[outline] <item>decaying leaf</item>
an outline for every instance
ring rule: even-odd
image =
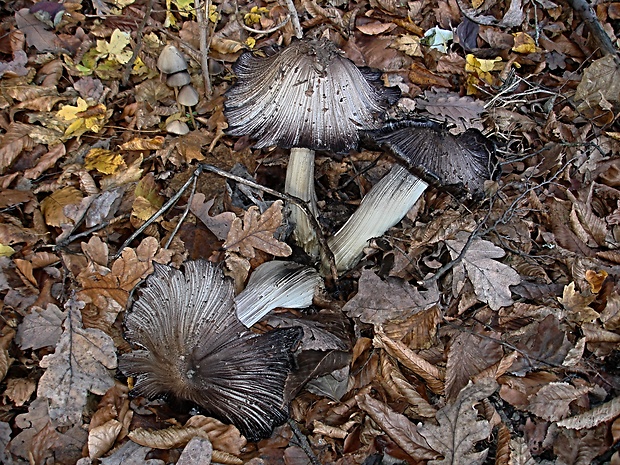
[[[566,417],[569,413],[569,404],[588,393],[590,389],[586,387],[577,388],[567,383],[562,382],[560,383],[550,383],[542,387],[529,401],[528,410],[533,413],[542,418],[549,421],[557,421]]]
[[[277,228],[281,226],[283,217],[282,214],[282,201],[278,200],[271,205],[261,216],[257,206],[252,206],[245,212],[243,221],[237,217],[233,222],[229,232],[226,241],[223,246],[226,250],[239,253],[245,257],[252,258],[256,255],[254,249],[261,250],[270,254],[283,257],[289,256],[292,252],[291,248],[286,244],[278,240],[274,236]]]
[[[227,236],[236,217],[233,212],[224,212],[213,216],[209,215],[209,211],[214,203],[214,199],[206,201],[203,193],[194,194],[190,208],[191,212],[199,218],[216,236],[220,240],[226,240]]]
[[[64,331],[53,354],[44,356],[39,365],[47,370],[40,379],[37,394],[48,399],[49,405],[49,416],[57,425],[69,425],[82,424],[82,411],[86,403],[88,391],[102,396],[114,383],[110,370],[116,368],[116,352],[112,339],[100,330],[83,328],[80,310],[83,306],[83,302],[72,299],[65,306],[67,314],[63,324]]]
[[[38,349],[44,347],[54,347],[58,342],[63,331],[62,324],[68,312],[60,310],[55,304],[48,304],[45,309],[38,307],[33,307],[18,327],[16,337],[16,342],[23,350],[30,349]]]
[[[89,432],[88,443],[89,457],[93,460],[102,456],[110,450],[122,428],[122,424],[118,420],[112,419],[107,422],[90,430]]]
[[[495,380],[487,379],[475,384],[470,384],[462,389],[454,403],[450,404],[439,410],[436,417],[439,425],[426,424],[418,428],[419,432],[433,449],[443,455],[444,459],[431,461],[432,465],[445,465],[461,463],[476,464],[482,465],[486,457],[488,449],[477,452],[472,451],[475,444],[488,438],[491,432],[491,428],[487,420],[480,420],[476,418],[478,412],[473,408],[477,403],[491,395],[498,388]]]
[[[511,295],[510,286],[519,284],[521,279],[518,273],[509,266],[495,260],[504,256],[505,252],[500,248],[488,241],[480,239],[474,239],[462,258],[461,262],[455,268],[455,275],[460,275],[464,272],[473,284],[476,295],[480,300],[487,303],[494,310],[511,305],[513,301]],[[457,233],[457,240],[446,240],[452,259],[458,258],[470,235],[465,232]],[[455,276],[455,286],[461,284]],[[458,288],[455,288],[455,295],[458,295]]]
[[[620,415],[620,397],[616,397],[609,401],[581,414],[570,417],[557,422],[558,426],[571,429],[590,429],[602,423],[610,420]]]

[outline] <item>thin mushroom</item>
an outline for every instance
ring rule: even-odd
[[[481,197],[484,193],[484,181],[492,178],[496,161],[493,144],[478,131],[472,128],[457,136],[453,136],[439,124],[431,121],[405,121],[389,125],[372,135],[373,139],[390,150],[407,168],[396,163],[385,177],[371,189],[355,212],[337,233],[328,240],[328,244],[334,255],[336,266],[339,272],[345,272],[354,266],[360,258],[370,239],[380,236],[402,219],[430,184],[454,191],[465,192],[474,197]]]
[[[285,184],[285,192],[307,202],[310,210],[315,216],[318,212],[314,184],[314,152],[318,150],[345,153],[357,146],[360,130],[378,129],[388,108],[398,97],[399,89],[382,87],[380,73],[366,68],[360,68],[344,57],[334,44],[326,40],[300,40],[277,52],[272,49],[263,50],[263,56],[248,52],[241,55],[234,67],[238,82],[226,93],[225,112],[229,126],[227,133],[234,136],[248,136],[256,141],[254,148],[273,146],[291,149]],[[294,238],[310,256],[318,256],[318,241],[309,221],[300,209],[291,205],[291,220],[295,225]]]
[[[280,307],[299,309],[309,307],[312,303],[315,291],[323,282],[322,278],[313,268],[287,261],[278,261],[274,260],[261,265],[252,273],[246,287],[235,299],[237,315],[242,324],[249,328],[274,309]]]
[[[204,260],[185,262],[183,271],[155,263],[155,272],[147,278],[145,286],[125,318],[125,336],[136,349],[120,357],[119,366],[125,375],[137,377],[133,393],[150,398],[171,397],[195,403],[210,414],[235,425],[249,440],[253,441],[270,436],[274,427],[284,422],[288,414],[284,399],[284,386],[291,369],[291,351],[299,342],[303,331],[299,328],[289,328],[258,335],[248,331],[239,321],[235,314],[232,284],[217,266]]]
[[[192,107],[198,104],[199,100],[199,94],[192,85],[184,85],[180,90],[177,96],[177,102],[188,109],[190,115],[190,119],[194,128],[196,128],[195,120],[193,114]]]

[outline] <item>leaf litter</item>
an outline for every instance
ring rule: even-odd
[[[186,259],[205,259],[222,264],[239,292],[257,266],[276,257],[301,259],[291,242],[285,204],[267,194],[243,189],[206,174],[114,259],[122,243],[178,192],[201,160],[227,170],[239,162],[258,183],[282,191],[287,156],[280,149],[253,150],[251,141],[225,136],[224,94],[234,79],[231,66],[243,50],[291,42],[296,32],[283,2],[237,3],[243,24],[236,20],[236,3],[216,1],[209,12],[211,96],[200,73],[199,26],[191,4],[175,1],[155,4],[145,28],[138,33],[148,2],[97,2],[91,7],[79,1],[63,2],[63,14],[49,1],[36,8],[1,6],[12,24],[0,46],[0,292],[2,299],[0,326],[0,462],[9,464],[282,463],[360,464],[382,459],[414,464],[620,463],[616,442],[620,436],[620,303],[618,237],[620,195],[618,61],[572,6],[553,2],[420,0],[414,2],[372,1],[295,2],[304,36],[322,35],[337,44],[357,65],[379,68],[385,82],[402,90],[393,117],[429,116],[448,125],[455,134],[476,127],[497,142],[501,179],[487,182],[483,202],[461,201],[440,189],[430,189],[401,223],[368,244],[361,262],[315,298],[311,311],[278,310],[251,329],[258,332],[298,324],[304,326],[306,348],[298,355],[300,378],[289,387],[291,422],[278,427],[269,439],[249,444],[236,428],[169,403],[129,397],[129,381],[116,370],[116,356],[129,350],[121,325],[135,286],[153,272],[153,262],[179,267]],[[317,180],[321,224],[329,238],[394,161],[364,147],[334,160],[327,154],[317,154]],[[176,107],[174,92],[159,80],[155,64],[165,42],[181,46],[201,100],[193,110],[197,126],[186,136],[170,136],[164,129],[170,118],[190,122],[187,112]],[[620,10],[615,2],[598,2],[595,18],[617,52]]]

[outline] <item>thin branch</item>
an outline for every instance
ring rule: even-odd
[[[578,14],[585,23],[589,30],[593,38],[599,47],[603,55],[613,55],[616,64],[620,65],[620,60],[618,56],[616,48],[607,34],[587,0],[567,0],[567,2]]]
[[[287,423],[291,428],[298,443],[301,448],[306,454],[312,465],[321,465],[321,463],[316,456],[312,450],[308,441],[306,437],[300,430],[296,423],[293,419],[289,419]]]
[[[208,42],[209,14],[211,2],[212,1],[208,0],[203,5],[200,0],[194,0],[196,17],[199,27],[199,39],[201,60],[200,60],[204,82],[205,88],[205,95],[208,99],[212,94],[212,88],[210,78],[208,62],[208,51],[209,49]]]
[[[113,258],[114,259],[119,258],[123,250],[138,236],[149,226],[174,205],[178,201],[185,191],[195,179],[202,171],[202,167],[200,164],[192,175],[174,196],[172,197],[154,214],[139,228],[123,243]]]
[[[192,176],[193,181],[192,186],[191,192],[185,209],[182,215],[170,236],[163,248],[168,249],[174,237],[178,232],[180,228],[187,216],[190,210],[192,201],[195,193],[197,182],[198,176]]]
[[[269,29],[263,30],[255,29],[248,26],[244,24],[244,20],[240,19],[238,15],[235,16],[239,25],[244,29],[249,32],[257,34],[269,34],[275,32],[285,26],[289,22],[291,18],[288,13],[287,16],[282,22],[275,26]]]
[[[130,77],[133,66],[141,50],[143,41],[143,32],[150,17],[152,10],[154,0],[148,0],[146,6],[146,10],[143,18],[136,31],[136,44],[133,50],[132,56],[126,65],[123,75],[122,82],[123,86],[127,85]]]

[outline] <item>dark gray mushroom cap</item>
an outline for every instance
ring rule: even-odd
[[[185,262],[184,271],[156,264],[154,273],[148,278],[139,298],[125,318],[126,338],[139,349],[121,356],[118,366],[127,376],[136,376],[134,392],[150,398],[170,396],[196,403],[212,415],[234,424],[250,441],[270,436],[274,426],[283,423],[287,417],[283,392],[286,379],[291,369],[290,352],[300,339],[302,332],[300,328],[277,330],[261,335],[250,332],[239,322],[235,314],[232,285],[216,266],[206,261]]]
[[[497,173],[497,163],[494,144],[476,129],[470,129],[456,136],[449,133],[447,129],[438,123],[426,120],[411,120],[387,125],[380,130],[372,133],[371,137],[378,143],[386,147],[392,152],[415,174],[431,185],[447,188],[457,191],[466,191],[476,198],[484,193],[484,181],[494,178]]]
[[[226,94],[225,112],[229,126],[227,133],[234,136],[248,136],[257,141],[254,147],[279,146],[285,148],[296,147],[337,152],[347,152],[358,144],[360,130],[379,129],[389,106],[396,101],[400,93],[398,89],[383,87],[380,78],[380,73],[366,68],[360,68],[343,56],[333,43],[326,40],[300,40],[272,55],[262,56],[249,52],[242,54],[234,66],[238,81]]]

